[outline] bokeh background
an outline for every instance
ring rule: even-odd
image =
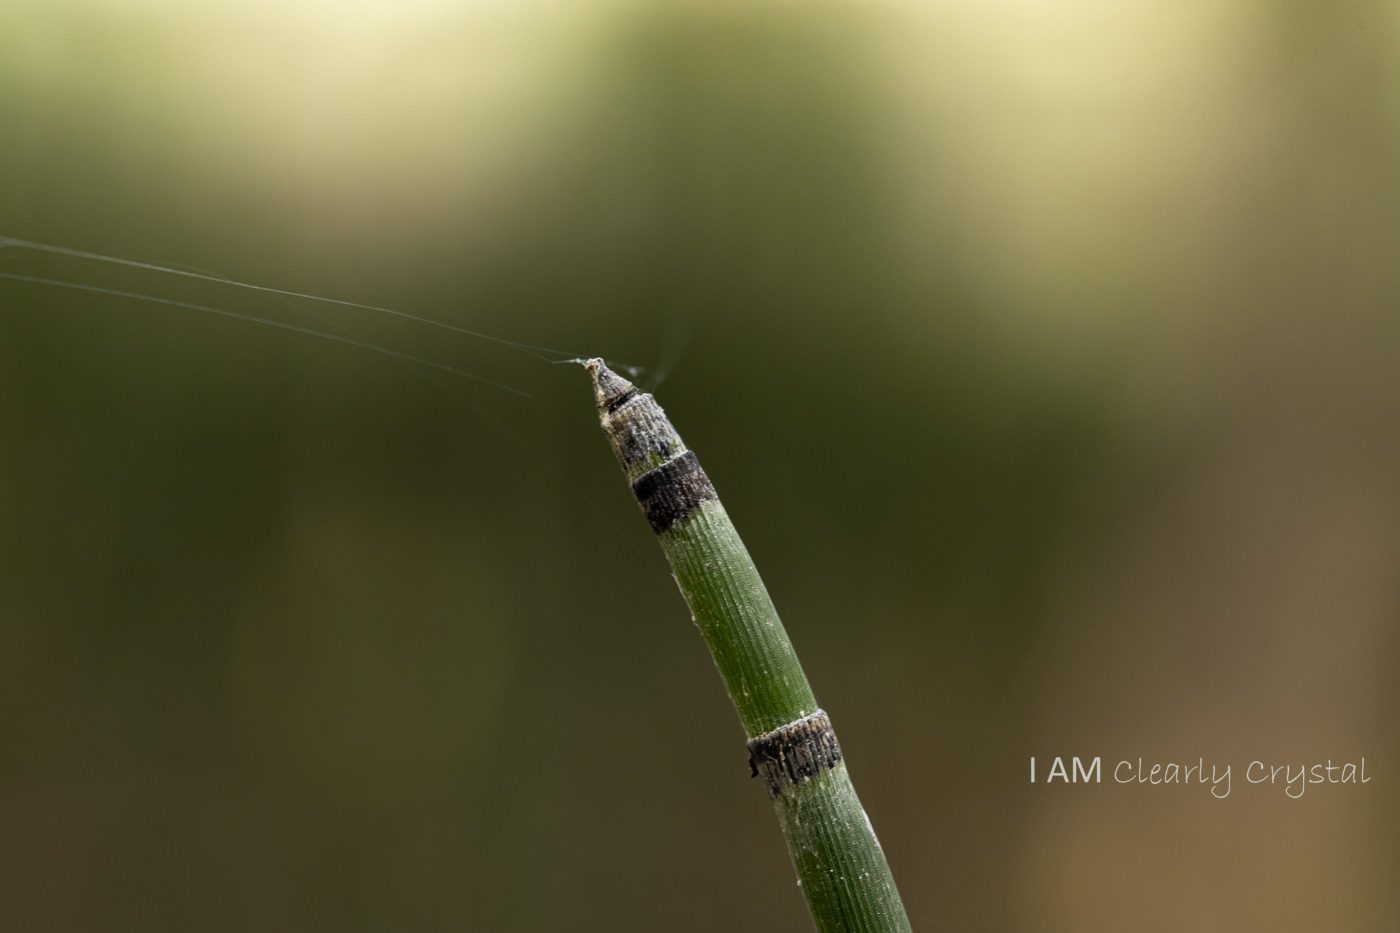
[[[639,365],[716,481],[767,579],[848,755],[917,929],[1017,931],[1392,931],[1400,927],[1400,796],[1396,796],[1400,582],[1400,6],[1387,2],[941,0],[937,2],[721,2],[0,0],[0,233],[404,310],[491,335]],[[141,293],[348,334],[528,391],[529,398],[340,344],[151,302],[0,278],[0,928],[19,931],[286,930],[806,930],[808,921],[764,794],[748,780],[740,728],[596,425],[583,373],[504,346],[377,314],[6,247],[0,271]],[[1233,763],[1236,791],[1222,802],[1200,787],[1031,786],[1029,756]],[[1371,785],[1309,788],[1301,801],[1242,783],[1250,759],[1299,764],[1366,757]]]

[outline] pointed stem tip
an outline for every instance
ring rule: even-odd
[[[612,371],[602,358],[594,358],[586,361],[584,365],[593,381],[596,402],[600,411],[609,412],[613,411],[637,394],[637,389],[632,383]]]

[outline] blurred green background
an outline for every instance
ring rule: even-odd
[[[1396,796],[1400,558],[1400,8],[1390,2],[589,2],[408,0],[394,3],[0,0],[0,233],[410,311],[487,333],[640,365],[725,496],[835,722],[917,929],[1021,931],[1392,931],[1400,927],[1400,796]],[[748,780],[741,729],[597,426],[584,374],[504,347],[378,315],[8,247],[0,271],[91,284],[348,333],[528,390],[529,399],[334,343],[147,302],[0,279],[0,929],[32,931],[273,930],[804,930],[808,921],[765,796]],[[1237,789],[1222,802],[1200,787],[1031,786],[1029,755],[1233,763]],[[1243,766],[1366,756],[1371,785],[1310,788],[1301,801],[1242,783]]]

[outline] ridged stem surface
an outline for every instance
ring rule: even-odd
[[[908,933],[911,928],[881,847],[853,787],[830,720],[820,708],[758,571],[697,458],[684,444],[656,400],[609,370],[600,359],[586,364],[593,379],[601,424],[672,568],[676,580],[716,664],[747,735],[751,769],[770,795],[816,927],[822,933]]]

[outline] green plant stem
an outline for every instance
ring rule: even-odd
[[[601,424],[660,543],[694,619],[709,648],[748,737],[751,771],[762,780],[774,804],[800,883],[818,930],[824,933],[901,933],[911,928],[880,845],[850,781],[845,762],[827,714],[821,710],[759,574],[709,480],[656,401],[594,359],[585,364],[593,380]]]

